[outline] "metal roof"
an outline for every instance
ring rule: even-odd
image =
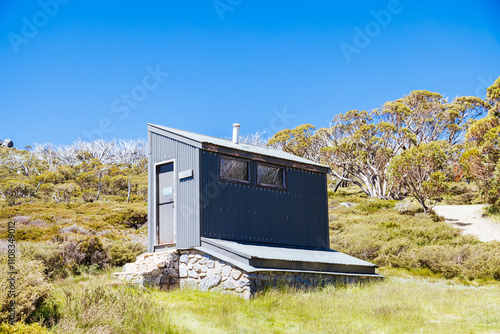
[[[293,248],[274,246],[249,244],[217,239],[201,238],[207,243],[216,244],[221,247],[238,255],[250,259],[257,259],[276,260],[287,261],[310,262],[345,265],[351,265],[369,267],[377,267],[376,265],[359,259],[343,253],[329,249],[319,250],[309,249]]]
[[[285,160],[298,162],[304,164],[312,165],[327,168],[329,167],[310,160],[282,151],[267,147],[243,143],[236,144],[229,140],[195,133],[154,124],[148,124],[150,128],[156,128],[167,132],[176,135],[180,140],[185,139],[189,142],[195,142],[201,144],[206,143],[218,146],[232,149],[281,159]]]

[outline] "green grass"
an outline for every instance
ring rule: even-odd
[[[466,286],[438,278],[424,279],[406,275],[400,272],[381,281],[359,285],[331,286],[315,291],[271,290],[259,294],[249,301],[233,296],[189,290],[176,290],[169,292],[136,289],[125,286],[110,287],[102,284],[111,280],[109,272],[104,275],[96,276],[89,275],[57,282],[56,289],[62,313],[61,321],[51,330],[58,333],[79,332],[122,333],[132,332],[137,333],[363,333],[403,333],[407,332],[440,333],[470,333],[493,332],[500,328],[500,287],[498,283],[487,286]]]

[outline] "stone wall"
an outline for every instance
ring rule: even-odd
[[[146,253],[138,256],[136,262],[127,264],[123,267],[123,271],[112,274],[117,278],[125,282],[147,286],[156,286],[166,290],[174,288],[185,288],[198,289],[204,291],[216,291],[227,294],[233,294],[248,299],[256,292],[270,286],[290,286],[298,288],[305,288],[327,284],[342,282],[350,283],[355,281],[356,277],[348,277],[340,278],[336,276],[304,273],[271,271],[255,272],[249,273],[240,269],[229,263],[194,249],[188,250],[170,250],[152,253]]]

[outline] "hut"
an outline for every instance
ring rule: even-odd
[[[351,281],[357,278],[382,277],[375,272],[375,265],[329,248],[329,232],[327,186],[327,166],[276,149],[239,142],[239,124],[234,124],[232,141],[148,123],[149,162],[148,239],[148,254],[140,257],[134,266],[124,269],[132,273],[142,267],[142,271],[155,269],[154,274],[141,276],[164,286],[175,284],[204,289],[230,290],[247,296],[264,284],[272,284],[284,280],[295,285],[312,285],[341,279]],[[167,263],[160,274],[149,262]]]

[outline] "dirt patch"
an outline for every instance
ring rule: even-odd
[[[489,218],[483,217],[484,205],[439,205],[434,208],[434,210],[437,214],[444,217],[447,222],[460,229],[465,233],[477,236],[479,240],[486,242],[487,241],[497,240],[500,241],[500,223],[495,222]]]

